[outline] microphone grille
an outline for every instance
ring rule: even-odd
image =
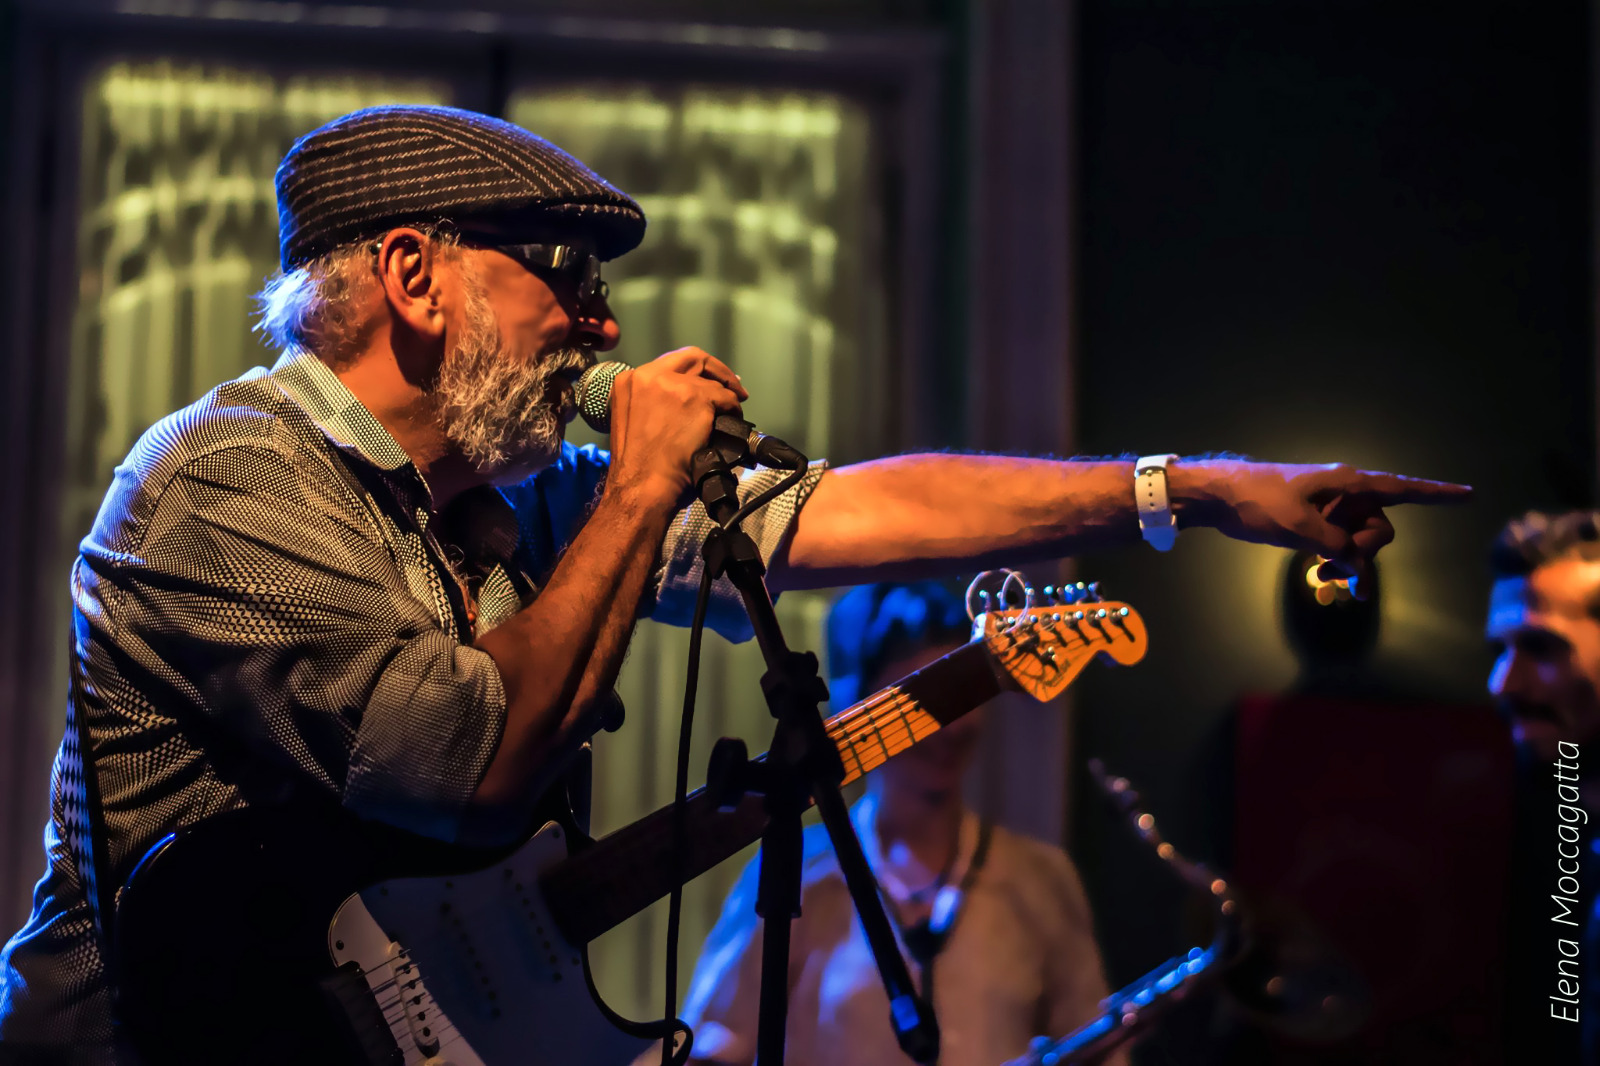
[[[575,397],[579,411],[585,422],[597,432],[608,433],[610,429],[610,401],[615,378],[629,367],[621,361],[606,361],[594,364],[582,373],[574,387]]]

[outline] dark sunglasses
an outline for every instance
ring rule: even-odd
[[[463,234],[461,239],[476,246],[494,249],[517,261],[527,268],[538,273],[553,273],[574,281],[579,303],[585,305],[597,298],[604,300],[609,297],[609,287],[601,276],[601,260],[597,255],[568,244],[521,243],[509,244],[499,243],[493,239]]]
[[[569,244],[519,243],[501,244],[496,237],[463,233],[458,236],[462,242],[478,247],[496,250],[521,263],[524,267],[541,274],[558,274],[574,282],[579,304],[586,305],[595,299],[606,300],[609,296],[609,285],[601,278],[601,260],[597,255]],[[379,252],[382,241],[375,241],[368,247],[375,257]]]

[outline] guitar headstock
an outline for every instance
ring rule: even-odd
[[[1141,661],[1147,649],[1147,634],[1141,616],[1124,602],[1099,600],[1097,587],[1080,584],[1054,589],[1046,585],[1040,602],[1030,607],[986,611],[975,618],[990,655],[1020,689],[1041,702],[1059,696],[1090,660],[1101,654],[1124,666]]]

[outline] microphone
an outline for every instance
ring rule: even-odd
[[[781,469],[794,469],[805,460],[802,454],[780,439],[761,432],[751,423],[731,414],[721,414],[715,419],[710,442],[729,466],[764,466]],[[584,420],[596,432],[609,433],[612,391],[616,377],[630,367],[619,361],[606,361],[593,364],[581,374],[574,386],[578,409]]]

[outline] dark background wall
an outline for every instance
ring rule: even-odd
[[[1490,660],[1481,637],[1487,544],[1504,519],[1529,507],[1591,503],[1595,475],[1587,13],[1580,3],[1415,5],[1296,2],[1141,3],[1089,0],[1079,26],[1078,446],[1085,453],[1233,450],[1288,461],[1335,461],[1475,484],[1476,499],[1463,509],[1395,512],[1399,541],[1385,554],[1383,628],[1375,661],[1360,681],[1368,696],[1481,703]],[[1275,606],[1285,556],[1194,531],[1167,557],[1142,549],[1083,559],[1080,571],[1143,610],[1153,638],[1149,661],[1130,671],[1089,673],[1081,684],[1075,751],[1100,756],[1136,782],[1174,841],[1198,857],[1227,861],[1233,828],[1228,784],[1232,705],[1242,693],[1281,691],[1296,683],[1297,666],[1278,628]],[[1182,894],[1078,783],[1074,849],[1094,895],[1114,984],[1134,977],[1195,939]],[[1172,1043],[1147,1050],[1144,1062],[1190,1061]]]

